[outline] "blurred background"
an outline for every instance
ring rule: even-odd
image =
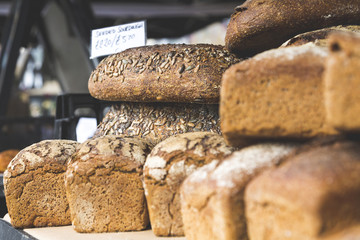
[[[0,0],[0,31],[1,37],[0,54],[0,151],[12,148],[21,149],[37,141],[54,138],[54,118],[56,114],[56,97],[62,94],[88,93],[87,82],[91,72],[97,65],[102,58],[89,59],[90,40],[91,29],[113,26],[143,20],[147,21],[147,45],[167,43],[203,43],[224,44],[226,27],[233,10],[242,1],[226,0],[166,0],[144,1],[137,0],[127,1],[41,0],[30,1],[26,0],[18,0],[8,1]],[[91,109],[80,109],[76,114],[91,118],[94,114]]]

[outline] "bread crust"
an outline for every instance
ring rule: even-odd
[[[20,151],[10,163],[4,174],[4,186],[6,201],[12,225],[17,228],[56,226],[71,225],[70,213],[65,191],[64,174],[67,168],[68,161],[75,150],[78,143],[70,140],[45,140],[29,146]]]
[[[88,82],[88,87],[91,95],[97,99],[115,101],[144,102],[185,102],[208,103],[218,103],[219,99],[219,90],[222,73],[231,65],[239,61],[234,55],[225,50],[223,46],[207,44],[188,45],[182,44],[165,44],[132,48],[105,58],[92,73]]]
[[[238,56],[251,56],[257,53],[270,49],[278,47],[285,41],[298,34],[318,29],[334,26],[341,24],[360,24],[360,2],[357,0],[344,1],[332,0],[325,1],[321,0],[258,0],[249,0],[237,7],[231,17],[227,30],[225,40],[225,46],[232,52],[238,54]]]

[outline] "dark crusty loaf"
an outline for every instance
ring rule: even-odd
[[[66,191],[70,208],[73,227],[78,232],[101,232],[132,231],[145,229],[149,223],[149,219],[144,191],[141,180],[146,156],[151,150],[151,145],[147,144],[144,140],[137,137],[119,136],[105,136],[86,141],[79,146],[77,151],[71,159],[65,177]]]
[[[96,98],[103,100],[118,101],[153,102],[179,102],[218,103],[219,99],[219,90],[222,73],[231,65],[239,61],[236,57],[225,50],[223,46],[206,44],[190,45],[184,45],[168,44],[166,45],[158,45],[133,48],[105,58],[92,73],[88,83],[88,87],[91,95]]]
[[[222,240],[240,239],[244,240],[248,239],[246,228],[245,210],[244,203],[244,190],[249,181],[261,172],[280,163],[281,159],[290,154],[295,148],[297,144],[267,143],[263,143],[244,148],[231,154],[222,161],[214,161],[198,169],[185,179],[181,187],[181,208],[185,234],[187,240],[205,239]]]
[[[338,26],[330,27],[299,34],[294,37],[293,37],[281,45],[281,47],[297,46],[312,42],[317,45],[326,47],[328,42],[328,39],[329,35],[336,33],[349,32],[356,32],[360,33],[360,26],[356,25],[350,25],[346,26],[340,25]]]
[[[269,49],[278,47],[285,41],[298,34],[327,27],[336,26],[342,24],[360,24],[360,2],[357,0],[342,1],[336,0],[249,0],[237,7],[231,18],[226,32],[225,45],[232,52],[242,55],[252,55]]]
[[[144,185],[148,206],[152,229],[155,235],[160,236],[182,236],[184,233],[180,205],[180,196],[179,189],[182,182],[188,175],[198,168],[214,160],[220,160],[225,156],[231,153],[233,149],[225,144],[224,139],[218,134],[207,132],[193,132],[172,136],[168,138],[156,145],[148,156],[144,168]]]
[[[272,240],[273,239],[312,240],[320,238],[360,223],[360,210],[359,206],[360,198],[360,142],[340,141],[332,144],[316,147],[300,153],[288,159],[278,168],[265,172],[250,182],[245,192],[245,203],[249,237],[253,240],[264,239]]]
[[[102,121],[98,126],[95,136],[124,134],[131,136],[139,136],[147,138],[156,143],[172,135],[179,134],[187,132],[206,131],[214,132],[220,134],[220,124],[218,110],[219,108],[217,104],[196,104],[174,103],[120,103],[112,106]]]
[[[71,156],[74,152],[78,143],[74,141],[66,140],[45,140],[27,147],[19,152],[16,156],[10,163],[4,174],[4,185],[6,201],[12,225],[17,228],[40,227],[67,225],[71,225],[70,213],[65,191],[64,174],[67,168],[67,163]]]
[[[301,46],[282,48],[267,51],[247,60],[234,65],[227,70],[223,76],[220,106],[221,132],[229,144],[235,146],[242,142],[244,138],[309,138],[317,136],[336,134],[334,129],[325,124],[325,108],[323,98],[323,84],[322,75],[324,71],[324,62],[328,54],[327,49],[318,47],[310,43]]]
[[[326,111],[326,118],[329,124],[340,130],[348,132],[351,131],[360,131],[360,65],[360,35],[352,33],[338,33],[330,36],[329,42],[330,55],[327,61],[324,76],[324,91]]]

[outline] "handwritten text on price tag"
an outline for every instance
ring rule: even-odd
[[[124,50],[130,48],[134,47],[143,46],[146,44],[146,21],[141,21],[117,26],[98,29],[92,31],[91,52],[91,58],[95,58],[95,57],[113,54]]]

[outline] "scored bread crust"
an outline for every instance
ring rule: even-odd
[[[10,163],[4,174],[4,186],[6,201],[12,225],[17,228],[38,227],[52,226],[71,225],[69,206],[66,197],[64,179],[64,175],[67,168],[67,163],[71,156],[75,151],[78,143],[70,140],[45,140],[29,146],[20,151]]]
[[[186,102],[209,103],[218,103],[219,97],[219,90],[222,73],[231,65],[240,61],[234,55],[225,50],[223,46],[207,44],[188,45],[182,44],[165,44],[132,48],[105,58],[92,73],[88,82],[88,87],[91,95],[97,99],[115,101],[146,102]]]
[[[183,226],[180,208],[180,194],[179,189],[182,181],[196,169],[201,166],[215,160],[220,160],[231,153],[233,149],[225,144],[224,139],[218,134],[207,132],[195,132],[176,135],[168,138],[156,145],[148,156],[144,168],[144,185],[153,233],[157,236],[183,236]]]

